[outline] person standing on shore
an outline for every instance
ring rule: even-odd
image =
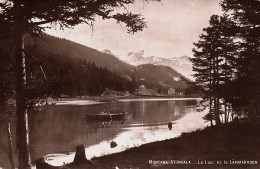
[[[169,122],[168,125],[168,127],[171,131],[172,127],[172,122]]]

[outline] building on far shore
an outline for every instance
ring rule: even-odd
[[[146,90],[146,89],[145,85],[141,84],[138,89],[140,91],[141,91],[145,92]]]
[[[168,91],[168,95],[175,95],[176,91],[175,92],[175,88],[169,88]]]
[[[151,95],[151,89],[147,89],[145,85],[143,84],[141,84],[136,90],[135,94],[138,95],[143,95],[144,96]]]

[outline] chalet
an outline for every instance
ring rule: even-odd
[[[175,89],[173,88],[169,88],[168,91],[168,95],[174,95],[175,93]]]
[[[139,86],[138,90],[141,91],[145,92],[146,90],[145,84],[144,86],[143,84]]]

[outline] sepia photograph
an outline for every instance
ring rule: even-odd
[[[0,0],[0,169],[260,169],[260,0]]]

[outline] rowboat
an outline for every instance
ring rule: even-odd
[[[90,114],[86,113],[86,116],[87,120],[94,121],[108,121],[112,120],[117,121],[125,119],[127,115],[127,112],[121,111],[123,112],[117,113],[112,113],[108,112],[101,114]]]

